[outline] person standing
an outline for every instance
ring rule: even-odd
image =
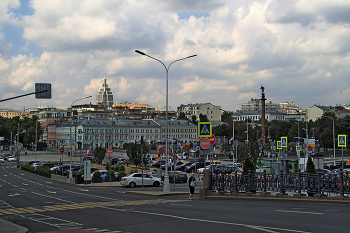
[[[191,174],[191,175],[189,179],[189,186],[190,192],[189,199],[193,199],[193,197],[196,185],[196,180],[194,176],[196,174],[192,173]]]

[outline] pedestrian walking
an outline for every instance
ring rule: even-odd
[[[193,199],[193,197],[196,185],[196,180],[194,176],[196,174],[192,173],[191,174],[191,175],[189,179],[189,186],[190,192],[189,199]]]

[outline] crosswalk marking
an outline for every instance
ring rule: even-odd
[[[73,206],[78,206],[88,208],[96,208],[93,206],[86,205],[78,204],[70,204]]]
[[[145,200],[125,201],[103,202],[95,202],[81,203],[77,203],[58,205],[50,205],[30,207],[18,208],[10,208],[8,209],[0,208],[0,215],[21,214],[32,214],[38,212],[54,211],[67,210],[71,210],[89,208],[96,208],[106,206],[121,206],[140,205],[151,204],[172,203],[176,203],[185,201],[183,200],[165,200],[160,199],[156,200]]]
[[[35,213],[36,211],[24,208],[16,208],[19,210],[30,213]]]
[[[76,207],[72,207],[60,205],[54,205],[52,206],[61,208],[70,209],[78,209]]]
[[[0,212],[6,214],[16,214],[16,213],[2,209],[0,209]]]

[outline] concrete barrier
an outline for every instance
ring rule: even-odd
[[[62,176],[53,174],[51,174],[51,179],[63,182],[68,182],[68,178],[66,176]]]

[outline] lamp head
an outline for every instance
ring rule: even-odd
[[[141,54],[142,55],[146,55],[146,54],[138,50],[135,50],[135,52]]]

